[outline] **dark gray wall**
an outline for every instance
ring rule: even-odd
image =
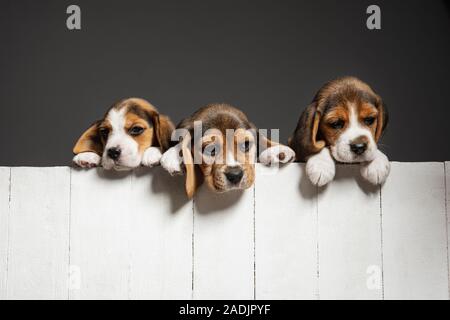
[[[243,109],[260,128],[281,128],[281,138],[285,141],[294,128],[300,113],[323,83],[338,76],[355,75],[370,83],[387,102],[391,116],[390,125],[381,146],[393,160],[410,161],[450,160],[449,133],[450,107],[449,103],[450,7],[447,1],[272,1],[259,0],[157,1],[95,1],[1,0],[0,8],[0,165],[64,165],[70,163],[72,146],[83,130],[92,122],[102,116],[107,107],[120,98],[131,96],[144,97],[177,122],[204,104],[211,102],[227,102]],[[365,26],[367,6],[374,3],[382,8],[382,31],[369,31]],[[66,27],[66,9],[69,4],[78,4],[82,10],[82,31],[68,31]]]

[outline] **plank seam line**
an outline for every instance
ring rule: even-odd
[[[447,251],[447,270],[448,284],[448,288],[449,300],[450,298],[450,266],[449,247],[449,232],[448,228],[449,224],[448,210],[448,206],[447,202],[448,200],[447,196],[448,192],[447,179],[447,169],[446,162],[444,162],[444,185],[445,193],[444,197],[445,201],[445,213],[446,221]]]
[[[316,186],[316,193],[315,197],[316,201],[316,248],[317,255],[316,260],[316,282],[317,280],[316,297],[319,301],[320,299],[320,242],[319,235],[320,231],[319,224],[319,188],[320,187]]]
[[[380,222],[381,252],[381,272],[382,300],[385,300],[385,296],[384,275],[384,248],[383,227],[383,217],[382,196],[382,187],[380,184],[379,189],[379,196],[380,216]]]
[[[192,228],[191,247],[191,251],[192,251],[191,255],[192,261],[191,282],[191,297],[192,301],[194,298],[195,278],[195,198],[193,198],[192,201]]]
[[[254,284],[253,293],[253,299],[256,300],[256,182],[253,188],[253,286]]]
[[[68,231],[68,235],[69,239],[68,244],[68,279],[68,284],[69,284],[67,288],[67,299],[70,300],[70,280],[71,272],[70,274],[71,260],[71,229],[72,209],[72,168],[69,168],[69,173],[70,171],[69,178],[69,212]]]
[[[8,209],[7,220],[8,224],[7,231],[7,244],[6,263],[6,267],[5,274],[6,278],[5,285],[5,297],[7,300],[8,296],[9,272],[10,249],[10,237],[11,217],[11,213],[12,191],[12,169],[10,166],[9,171],[9,183],[8,190],[9,188],[8,203]]]
[[[131,235],[133,234],[132,230],[131,223],[128,223],[127,230],[128,235],[129,233],[128,240],[128,245],[127,249],[128,253],[127,279],[127,298],[128,300],[132,300],[133,290],[132,291],[133,269],[133,255]],[[134,181],[134,174],[131,174],[129,178],[129,201],[135,203],[133,200],[133,187],[135,182]]]

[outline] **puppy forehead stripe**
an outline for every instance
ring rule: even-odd
[[[125,109],[121,109],[117,110],[118,109],[112,109],[108,114],[107,119],[110,123],[112,127],[113,131],[120,131],[124,129],[125,123],[125,115],[126,111]]]
[[[360,125],[358,120],[358,116],[356,108],[357,107],[353,104],[351,104],[350,107],[350,118],[349,116],[350,122],[350,126],[348,130],[353,129],[351,128],[356,128],[360,127]]]

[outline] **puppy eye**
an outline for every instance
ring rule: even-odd
[[[363,120],[365,124],[369,126],[373,124],[375,121],[375,117],[365,117],[367,118],[363,118],[365,119]]]
[[[106,139],[108,137],[109,133],[109,129],[105,128],[100,128],[99,131],[100,136],[104,139]]]
[[[220,148],[219,146],[215,144],[211,144],[211,145],[206,146],[203,151],[203,154],[209,157],[215,157],[218,152]]]
[[[342,129],[344,127],[345,123],[343,120],[336,120],[338,121],[331,122],[329,125],[334,129]]]
[[[251,150],[252,143],[248,140],[244,142],[239,144],[239,149],[243,152],[249,152],[250,148]]]
[[[143,133],[144,132],[144,128],[143,128],[139,126],[136,126],[132,127],[129,131],[130,135],[137,136]]]

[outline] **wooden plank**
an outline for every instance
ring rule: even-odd
[[[319,278],[321,299],[382,299],[382,253],[380,203],[379,187],[371,185],[360,177],[359,166],[342,165],[337,167],[336,178],[328,186],[319,189],[318,204],[319,242],[319,257],[320,265]]]
[[[446,229],[444,172],[444,163],[393,163],[390,176],[382,189],[383,248],[384,262],[384,290],[386,299],[448,299],[447,237]]]
[[[80,170],[72,169],[71,224],[71,237],[70,262],[73,279],[70,290],[70,299],[126,299],[130,297],[129,285],[131,277],[130,237],[131,233],[129,219],[132,201],[131,192],[131,173],[107,172],[101,169],[87,170]]]
[[[0,300],[6,299],[7,285],[7,272],[8,254],[9,222],[9,209],[10,187],[10,168],[0,167]]]
[[[447,258],[448,274],[448,278],[449,298],[450,296],[450,162],[445,162],[446,182],[445,187],[446,185],[446,208],[447,230]]]
[[[184,177],[172,177],[160,167],[148,169],[141,169],[133,175],[132,192],[132,209],[128,213],[132,224],[131,247],[132,270],[130,284],[131,299],[190,299],[192,295],[192,243],[193,221],[193,204],[186,196],[184,190]]]
[[[69,248],[70,168],[12,168],[11,181],[11,203],[9,227],[10,233],[9,237],[8,282],[7,299],[67,299],[67,283]]]
[[[257,174],[255,190],[255,214],[256,228],[255,232],[256,246],[256,299],[314,299],[318,297],[317,276],[317,188],[310,184],[304,172],[304,165],[292,164],[278,170],[277,168],[268,168],[257,164]]]
[[[253,239],[254,233],[254,192],[253,188],[240,192],[230,192],[222,194],[214,194],[204,184],[198,192],[194,201],[194,287],[193,298],[198,299],[254,299],[254,245]]]

